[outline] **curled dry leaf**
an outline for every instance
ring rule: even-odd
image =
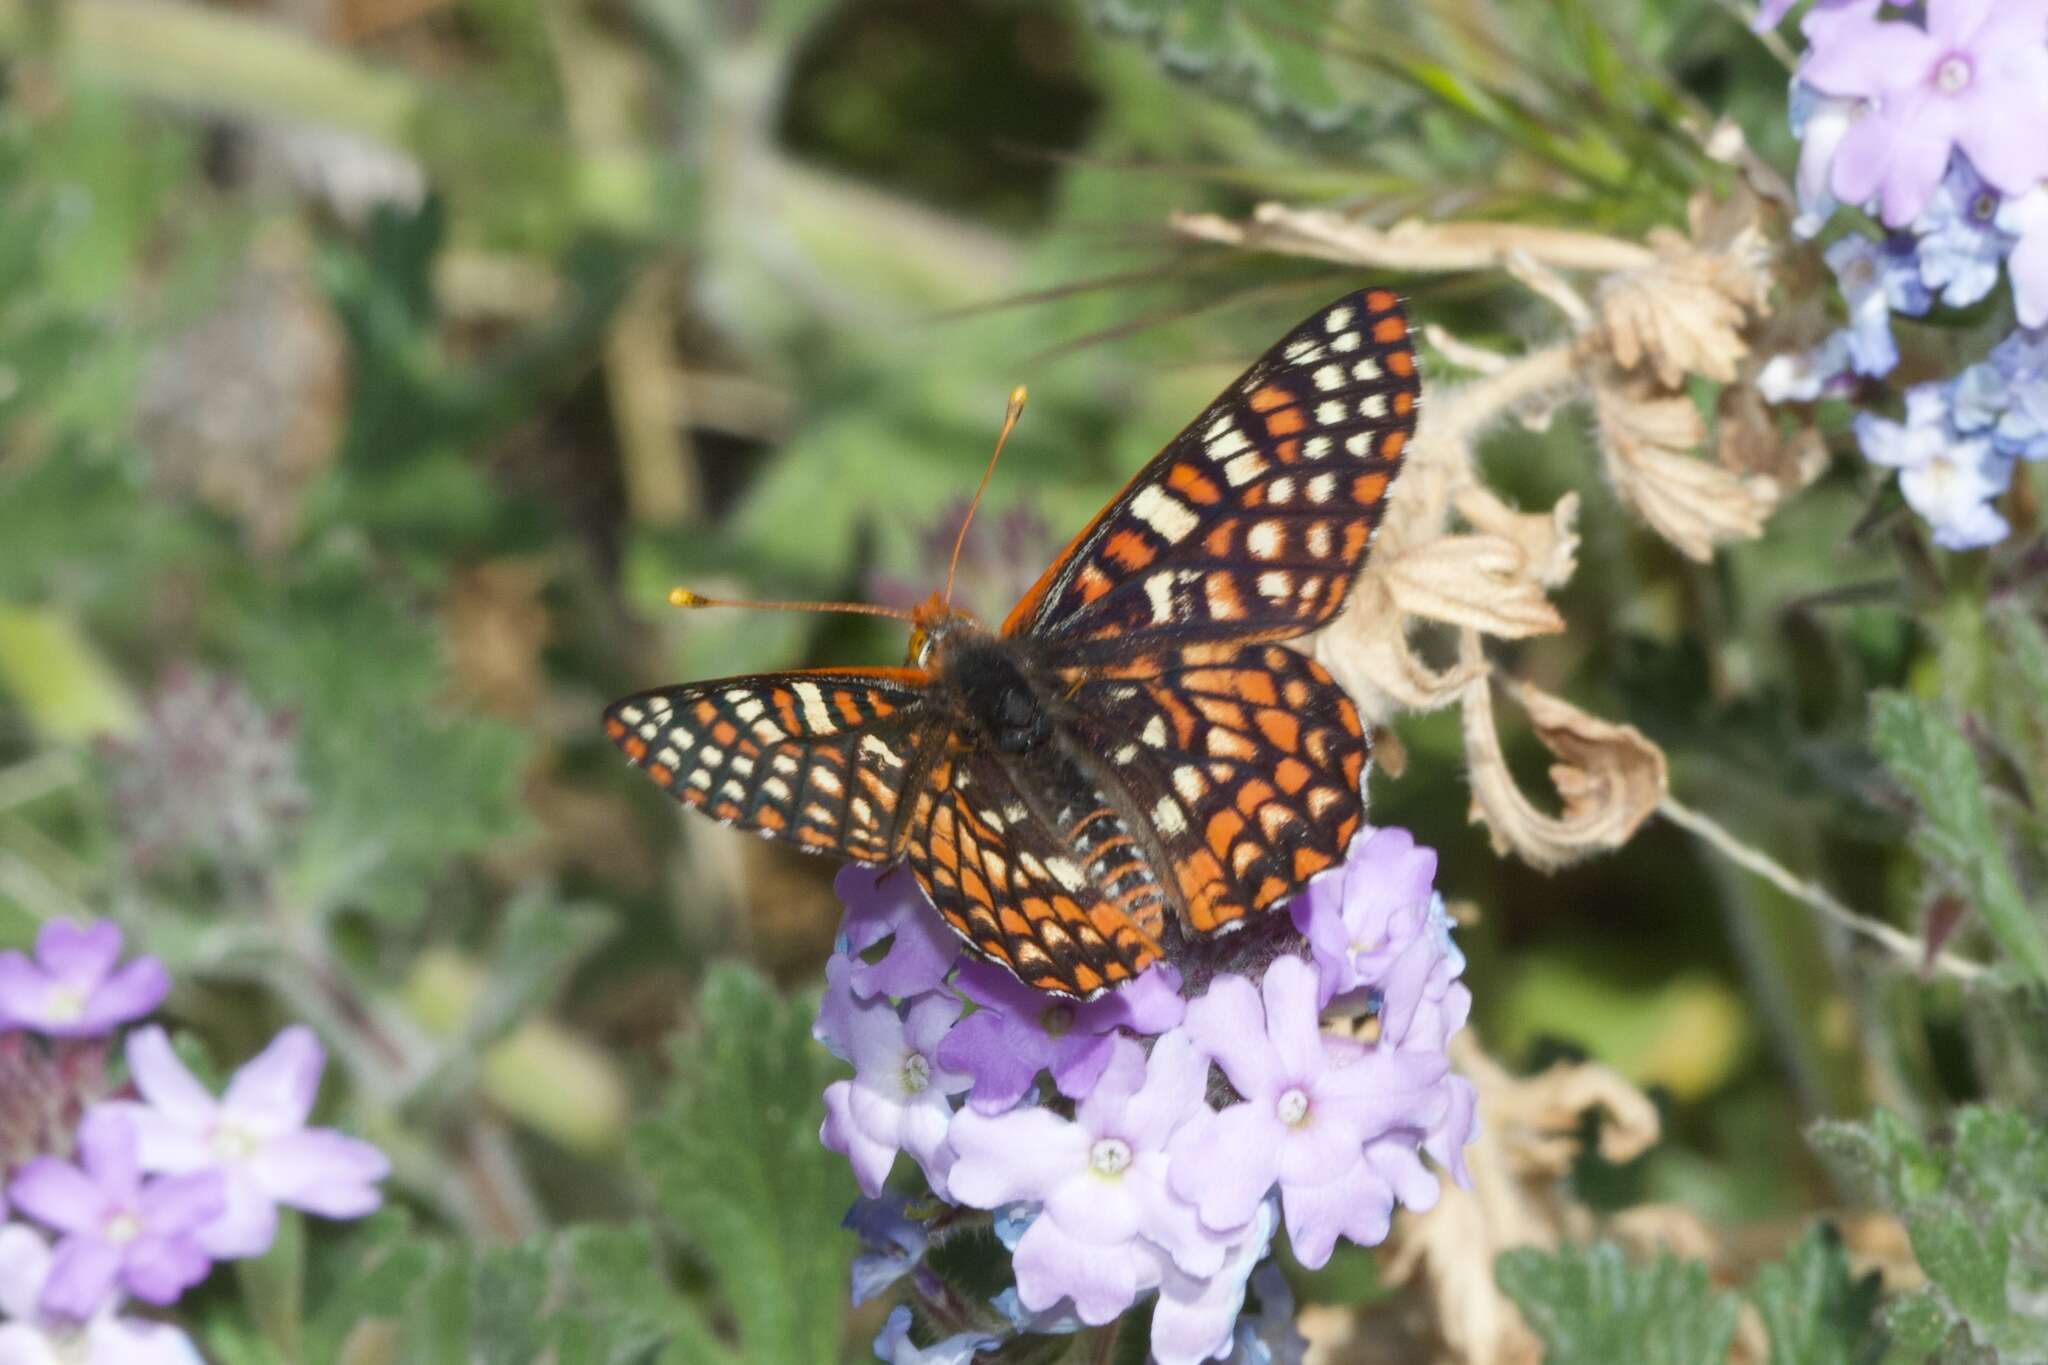
[[[1538,739],[1559,758],[1549,773],[1564,803],[1561,816],[1542,813],[1521,793],[1507,765],[1494,720],[1490,677],[1473,681],[1463,700],[1463,730],[1471,781],[1473,818],[1487,823],[1496,852],[1512,852],[1538,868],[1555,869],[1594,852],[1620,847],[1657,808],[1668,788],[1667,764],[1662,752],[1635,727],[1604,721],[1526,683],[1508,681],[1505,685],[1525,707]]]
[[[1661,395],[1612,374],[1594,385],[1596,423],[1606,470],[1621,498],[1641,513],[1656,531],[1688,557],[1705,563],[1719,542],[1758,537],[1780,491],[1774,480],[1752,476],[1748,479],[1691,455],[1707,438],[1705,423],[1689,397]]]
[[[1811,423],[1799,423],[1789,436],[1781,430],[1776,416],[1752,384],[1736,384],[1724,388],[1717,403],[1716,447],[1720,465],[1740,475],[1770,479],[1778,498],[1810,485],[1826,468],[1828,458],[1824,439]]]
[[[1751,319],[1766,313],[1771,282],[1769,244],[1760,224],[1759,201],[1745,190],[1721,202],[1700,194],[1690,204],[1691,237],[1664,228],[1653,232],[1649,240],[1657,258],[1653,264],[1608,276],[1599,286],[1598,310],[1614,360],[1625,371],[1647,364],[1663,388],[1678,389],[1690,372],[1726,384],[1737,379],[1739,363],[1751,348],[1744,330]]]

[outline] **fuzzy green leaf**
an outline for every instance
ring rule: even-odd
[[[1874,1321],[1881,1287],[1876,1273],[1852,1280],[1840,1238],[1832,1227],[1823,1223],[1794,1245],[1781,1260],[1758,1270],[1750,1295],[1765,1325],[1770,1341],[1769,1365],[1866,1365],[1879,1359],[1884,1348]]]
[[[1527,1248],[1505,1252],[1496,1263],[1496,1277],[1545,1346],[1548,1365],[1609,1365],[1620,1360],[1636,1365],[1722,1365],[1736,1329],[1738,1306],[1735,1296],[1710,1289],[1705,1265],[1664,1256],[1647,1265],[1630,1265],[1617,1246],[1605,1242],[1551,1253]]]
[[[855,1193],[844,1162],[817,1143],[822,1093],[837,1065],[811,1037],[811,1001],[781,999],[752,971],[727,966],[713,972],[703,988],[700,1032],[673,1049],[678,1078],[665,1104],[635,1137],[638,1161],[651,1178],[661,1207],[687,1245],[707,1264],[729,1309],[748,1359],[785,1365],[821,1365],[839,1359],[851,1245],[835,1228]]]
[[[1914,827],[1914,845],[1938,876],[1962,889],[2017,967],[2039,982],[2048,985],[2048,928],[2039,912],[2028,905],[2016,881],[1986,796],[1977,760],[1962,732],[1933,706],[1894,692],[1875,696],[1874,744],[1897,780],[1914,795],[1924,818]]]

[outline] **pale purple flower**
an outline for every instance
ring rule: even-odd
[[[1900,357],[1891,331],[1890,317],[1895,312],[1909,316],[1922,316],[1931,306],[1932,296],[1921,280],[1921,268],[1910,238],[1895,234],[1882,243],[1852,234],[1837,241],[1826,250],[1825,259],[1834,273],[1850,314],[1846,340],[1852,368],[1859,374],[1876,377],[1890,373]]]
[[[945,1068],[975,1078],[969,1104],[984,1114],[1000,1113],[1015,1106],[1041,1071],[1049,1070],[1059,1092],[1074,1100],[1087,1096],[1107,1066],[1119,1029],[1152,1036],[1178,1025],[1184,1011],[1177,971],[1160,964],[1113,991],[1083,1004],[1027,988],[1006,970],[977,962],[962,969],[954,984],[981,1008],[960,1021],[940,1047],[938,1059]]]
[[[2006,266],[2012,278],[2018,319],[2023,327],[2033,329],[2048,326],[2048,187],[2036,185],[2004,204],[1997,217],[1997,227],[2015,240]]]
[[[1408,830],[1390,827],[1373,830],[1356,841],[1342,868],[1311,882],[1290,904],[1294,926],[1308,939],[1320,976],[1324,1006],[1334,998],[1383,985],[1404,953],[1430,951],[1436,941],[1425,934],[1437,865],[1436,851],[1417,845]]]
[[[1236,1340],[1235,1330],[1243,1309],[1248,1281],[1268,1251],[1278,1218],[1270,1200],[1260,1205],[1247,1229],[1231,1247],[1217,1271],[1205,1277],[1191,1276],[1162,1256],[1155,1255],[1160,1294],[1153,1314],[1149,1342],[1154,1365],[1198,1365],[1205,1360],[1229,1358]]]
[[[1880,0],[1818,0],[1801,25],[1809,34],[1817,25],[1827,23],[1831,14],[1850,9],[1875,11]],[[1796,5],[1799,0],[1760,0],[1757,14],[1752,23],[1753,30],[1761,32],[1776,28]]]
[[[1317,972],[1301,958],[1281,958],[1269,967],[1259,987],[1240,976],[1220,976],[1190,1008],[1184,1031],[1221,1070],[1245,1102],[1198,1117],[1184,1126],[1171,1143],[1171,1189],[1196,1207],[1205,1227],[1219,1231],[1246,1224],[1277,1183],[1293,1252],[1310,1269],[1326,1263],[1340,1234],[1367,1246],[1385,1238],[1394,1193],[1367,1160],[1366,1145],[1396,1130],[1428,1131],[1442,1119],[1448,1061],[1440,1051],[1382,1046],[1353,1050],[1320,1032]]]
[[[67,920],[52,920],[39,931],[33,960],[18,951],[0,954],[0,1028],[20,1027],[55,1037],[97,1037],[153,1012],[169,992],[170,978],[160,961],[143,955],[121,967],[122,929],[107,920],[83,925]]]
[[[1806,240],[1817,236],[1839,205],[1831,190],[1834,158],[1845,135],[1867,107],[1862,99],[1830,97],[1795,78],[1790,87],[1788,114],[1793,134],[1800,140],[1801,150],[1794,183],[1798,211],[1792,225],[1795,235]]]
[[[874,1298],[918,1267],[929,1245],[925,1225],[906,1216],[907,1197],[887,1192],[875,1197],[857,1198],[842,1221],[842,1227],[854,1232],[864,1248],[853,1260],[850,1272],[852,1304],[857,1307]]]
[[[1251,1276],[1250,1289],[1259,1297],[1258,1313],[1240,1317],[1233,1334],[1232,1365],[1304,1365],[1309,1344],[1296,1327],[1295,1300],[1290,1286],[1278,1265],[1270,1261],[1261,1265]]]
[[[1221,1237],[1204,1229],[1192,1208],[1169,1190],[1167,1146],[1179,1126],[1206,1110],[1206,1062],[1183,1031],[1175,1030],[1156,1041],[1148,1062],[1139,1043],[1118,1038],[1109,1067],[1070,1121],[1045,1108],[1021,1108],[990,1117],[968,1107],[954,1119],[951,1141],[957,1157],[948,1178],[954,1200],[990,1210],[1020,1200],[1043,1205],[1016,1247],[1014,1262],[1020,1302],[1026,1310],[1043,1312],[1069,1297],[1082,1320],[1092,1325],[1111,1321],[1152,1285],[1156,1264],[1142,1252],[1155,1249],[1188,1275],[1204,1279],[1217,1273],[1242,1228]]]
[[[110,1105],[134,1123],[144,1169],[180,1175],[211,1172],[224,1182],[225,1208],[199,1232],[199,1242],[215,1260],[261,1255],[274,1241],[279,1205],[330,1219],[356,1219],[377,1210],[383,1200],[378,1185],[390,1173],[389,1159],[374,1145],[327,1128],[307,1128],[326,1058],[315,1034],[303,1026],[288,1027],[232,1077],[223,1095],[216,1100],[180,1061],[163,1030],[152,1026],[129,1036],[126,1052],[131,1074],[145,1102]]]
[[[1825,395],[1834,396],[1847,392],[1850,387],[1849,335],[1846,329],[1837,329],[1819,345],[1804,353],[1775,355],[1761,367],[1755,379],[1756,388],[1765,401],[1774,404],[1789,402],[1812,402]]]
[[[1001,1345],[1002,1338],[984,1333],[968,1332],[958,1333],[921,1349],[910,1342],[912,1315],[909,1307],[899,1306],[891,1311],[874,1343],[874,1354],[889,1365],[970,1365],[981,1352],[992,1350]]]
[[[24,1225],[0,1225],[0,1365],[203,1365],[202,1359],[185,1334],[170,1325],[117,1316],[117,1306],[111,1302],[84,1321],[50,1317],[42,1307],[55,1259],[45,1239]]]
[[[2021,194],[2048,173],[2048,140],[2040,136],[2048,115],[2048,0],[1926,0],[1924,28],[1909,21],[1881,21],[1874,12],[1847,8],[1818,33],[1798,72],[1801,79],[1828,95],[1867,99],[1872,105],[1847,131],[1833,159],[1832,191],[1843,201],[1860,205],[1877,198],[1886,224],[1903,227],[1921,214],[1947,169],[1953,151],[1961,149],[1990,183],[2008,194]]]
[[[127,1115],[104,1106],[87,1114],[78,1134],[78,1164],[43,1156],[22,1167],[9,1188],[12,1201],[22,1213],[62,1233],[41,1302],[45,1313],[85,1321],[107,1306],[119,1288],[148,1303],[167,1306],[206,1276],[212,1262],[198,1240],[198,1231],[220,1215],[226,1204],[225,1179],[214,1171],[144,1180],[137,1133]]]
[[[1907,419],[1903,424],[1868,413],[1858,414],[1854,427],[1863,454],[1874,463],[1899,470],[1900,487],[1909,505],[1929,523],[1937,544],[1954,551],[1980,548],[2003,539],[2011,528],[1990,502],[2010,485],[2011,461],[1997,453],[1988,437],[1963,435],[1950,419],[1950,400],[1946,386],[1922,383],[1907,392]]]
[[[2030,460],[2048,459],[2048,328],[2015,331],[1992,349],[1984,366],[1997,377],[1996,418],[1992,430],[1993,442],[2001,453]],[[1967,370],[1962,378],[1967,382],[1972,372]],[[1959,399],[1958,425],[1965,425],[1961,420]]]
[[[847,1155],[863,1194],[879,1196],[898,1152],[907,1151],[923,1170],[934,1193],[947,1197],[947,1130],[953,1114],[950,1097],[969,1087],[969,1078],[949,1072],[935,1058],[936,1049],[961,1012],[961,1004],[951,996],[928,995],[914,1002],[904,1016],[884,997],[863,1001],[853,996],[843,974],[835,981],[828,975],[827,999],[820,1018],[837,1020],[856,1076],[830,1084],[825,1093],[826,1115],[819,1134],[826,1148]]]
[[[850,863],[836,875],[833,887],[846,908],[842,930],[853,965],[847,979],[853,994],[862,1000],[878,995],[907,999],[940,986],[960,954],[960,943],[911,876],[899,866],[878,874],[873,869]],[[888,950],[876,961],[865,960],[871,949],[889,938]]]
[[[1952,307],[1967,307],[1985,297],[1997,283],[2001,263],[2014,245],[2014,237],[1997,226],[2003,199],[1976,171],[1965,156],[1957,155],[1929,204],[1912,226],[1917,237],[1920,280],[1929,289],[1939,291],[1943,302]]]

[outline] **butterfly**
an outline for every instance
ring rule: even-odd
[[[726,824],[871,866],[903,862],[966,947],[1045,993],[1088,999],[1275,906],[1340,857],[1363,820],[1362,778],[1370,747],[1356,708],[1321,665],[1282,643],[1327,623],[1343,609],[1415,427],[1420,390],[1415,351],[1398,297],[1374,288],[1334,301],[1287,334],[1185,428],[1066,546],[994,632],[936,593],[913,612],[909,662],[903,667],[822,668],[741,676],[643,691],[607,708],[604,729],[634,763],[674,797]],[[678,589],[679,605],[708,602]]]

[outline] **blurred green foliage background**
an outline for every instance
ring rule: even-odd
[[[654,683],[803,662],[894,661],[894,631],[828,618],[669,612],[669,586],[797,597],[924,593],[1015,383],[1033,394],[970,543],[966,597],[993,615],[1138,464],[1274,335],[1358,278],[1344,267],[1194,246],[1167,231],[1171,209],[1243,212],[1274,196],[1398,216],[1503,217],[1640,234],[1727,176],[1683,130],[1726,115],[1784,165],[1784,62],[1714,0],[1381,3],[1124,0],[242,0],[236,5],[0,0],[0,943],[25,943],[44,917],[114,915],[178,974],[172,1016],[217,1056],[243,1056],[283,1018],[314,1021],[343,1064],[329,1107],[397,1156],[396,1207],[370,1228],[291,1241],[198,1306],[220,1361],[856,1359],[875,1323],[843,1316],[845,1172],[815,1148],[815,1099],[829,1061],[807,1042],[807,1006],[837,918],[824,866],[689,820],[620,764],[595,725],[606,699]],[[1442,889],[1463,907],[1481,1042],[1518,1072],[1564,1055],[1605,1059],[1658,1098],[1668,1138],[1625,1168],[1587,1161],[1573,1195],[1600,1209],[1668,1200],[1782,1246],[1812,1210],[1857,1204],[1797,1135],[1884,1104],[1917,1131],[1962,1101],[2039,1100],[2040,997],[1930,983],[1872,960],[1801,906],[1662,822],[1613,855],[1549,877],[1497,857],[1471,824],[1454,717],[1401,722],[1404,768],[1374,777],[1373,814],[1443,851]],[[1674,792],[1863,912],[1914,929],[1944,891],[1904,839],[1915,804],[1872,749],[1867,693],[1890,687],[2039,743],[2038,603],[1982,567],[1904,550],[1857,462],[1844,459],[1753,542],[1696,565],[1642,528],[1599,486],[1581,421],[1489,438],[1488,476],[1532,505],[1585,489],[1581,570],[1560,601],[1570,632],[1508,650],[1519,674],[1653,737],[1672,756]],[[1512,349],[1554,328],[1542,306],[1497,277],[1388,280],[1463,340]],[[1542,749],[1511,733],[1511,760],[1536,777]],[[2041,780],[2038,747],[1997,788]],[[1337,1297],[1376,1294],[1359,1264]],[[1949,946],[1982,950],[1969,916]]]

